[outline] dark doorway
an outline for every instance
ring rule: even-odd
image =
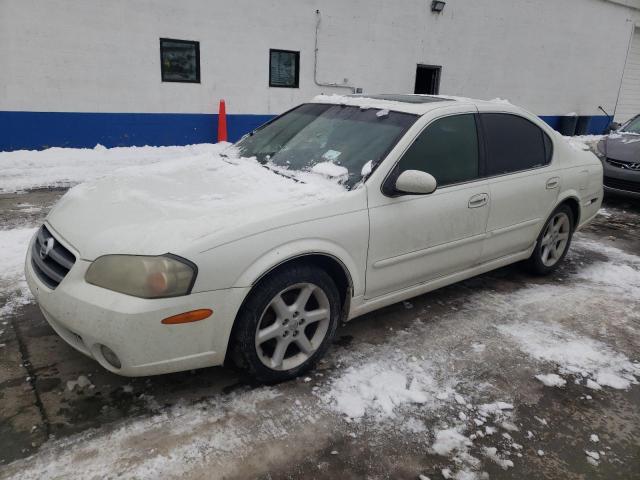
[[[439,94],[441,66],[426,65],[418,64],[416,72],[415,89],[414,93],[419,94],[426,94],[435,95]]]

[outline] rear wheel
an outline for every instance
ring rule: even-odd
[[[278,270],[259,283],[250,294],[238,316],[234,335],[235,339],[236,360],[260,381],[273,382],[293,378],[313,367],[317,360],[322,357],[328,348],[335,333],[340,313],[340,297],[334,282],[326,272],[316,267],[305,265],[295,265]]]
[[[573,211],[566,205],[561,205],[551,214],[537,240],[535,248],[528,262],[531,270],[535,273],[545,275],[550,273],[555,270],[567,254],[571,242],[574,229]]]

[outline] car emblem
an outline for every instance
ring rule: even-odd
[[[49,237],[44,244],[42,244],[39,251],[39,255],[42,260],[44,260],[49,254],[54,247],[55,242],[54,238],[50,237]]]

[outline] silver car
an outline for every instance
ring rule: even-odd
[[[604,189],[607,193],[631,197],[640,198],[640,115],[637,115],[617,130],[604,138],[598,143],[596,152],[602,161],[604,170]]]

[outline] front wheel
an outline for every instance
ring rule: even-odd
[[[258,380],[266,382],[275,382],[293,378],[312,368],[316,361],[324,355],[334,337],[340,315],[340,297],[334,282],[324,270],[308,265],[293,265],[276,271],[258,284],[249,295],[238,316],[234,335],[236,359]]]
[[[566,205],[561,205],[551,214],[537,240],[535,248],[528,262],[530,268],[534,273],[545,275],[550,273],[555,270],[567,254],[571,242],[574,229],[573,211]]]

